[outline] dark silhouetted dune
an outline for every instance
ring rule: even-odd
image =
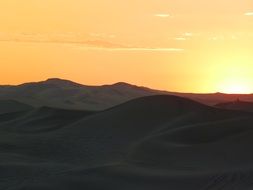
[[[191,100],[174,96],[160,95],[139,98],[100,112],[76,111],[56,109],[46,107],[26,112],[11,120],[0,122],[0,189],[25,190],[81,190],[85,189],[98,190],[152,190],[156,189],[161,190],[249,190],[253,188],[253,154],[252,150],[253,136],[253,115],[249,112],[243,112],[210,107]]]
[[[253,112],[253,102],[249,102],[237,100],[235,101],[228,102],[217,104],[216,107],[226,109],[235,110],[239,110]]]
[[[55,108],[46,107],[42,107],[40,108],[36,108],[29,111],[16,113],[16,115],[12,114],[8,114],[0,115],[0,122],[2,121],[3,122],[5,118],[9,115],[9,117],[16,117],[12,120],[8,119],[8,122],[2,123],[2,127],[1,128],[6,130],[8,131],[21,133],[22,132],[43,132],[54,130],[69,124],[72,122],[75,122],[82,118],[97,113],[93,111],[90,111],[67,110]]]
[[[19,102],[14,100],[0,100],[0,114],[15,112],[27,111],[32,109],[32,106],[22,103]]]

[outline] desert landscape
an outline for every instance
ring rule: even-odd
[[[252,104],[244,102],[238,111],[228,107],[221,108],[223,104],[216,106],[209,106],[187,98],[167,94],[159,95],[158,91],[122,84],[108,86],[96,87],[96,90],[102,88],[102,93],[116,93],[108,97],[114,97],[118,101],[131,98],[130,100],[103,110],[93,111],[76,109],[58,108],[43,106],[28,105],[17,101],[17,97],[21,100],[25,100],[21,93],[9,90],[14,94],[15,100],[1,100],[0,131],[1,176],[0,189],[24,190],[87,189],[101,190],[108,189],[141,189],[165,189],[187,190],[192,189],[208,190],[213,189],[253,189],[253,176],[251,172],[253,168],[252,137],[253,114],[248,109]],[[13,87],[16,91],[22,89],[24,94],[31,94],[32,89],[43,89],[51,87],[52,82],[34,83]],[[71,92],[71,88],[83,87],[74,83],[58,81],[55,96],[48,90],[50,96],[55,97],[60,87]],[[69,93],[62,93],[61,100],[63,104],[69,97]],[[132,96],[123,97],[121,92],[127,92]],[[238,101],[225,103],[234,105]],[[107,102],[114,105],[115,101]],[[147,94],[157,92],[157,95]],[[142,96],[137,99],[133,96]],[[16,92],[21,96],[15,96]]]

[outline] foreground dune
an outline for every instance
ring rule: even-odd
[[[98,190],[169,190],[248,190],[253,189],[253,154],[251,146],[253,142],[253,113],[225,110],[206,106],[188,99],[164,95],[139,98],[102,112],[73,111],[47,108],[36,109],[31,111],[26,111],[14,116],[0,116],[0,189],[25,190],[81,190],[85,189]]]

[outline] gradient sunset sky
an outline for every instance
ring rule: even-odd
[[[246,0],[130,0],[6,0],[0,2],[0,84],[18,84],[30,81],[38,81],[54,77],[67,79],[89,85],[109,84],[121,81],[154,88],[172,91],[189,92],[209,92],[248,93],[253,92],[253,1]]]

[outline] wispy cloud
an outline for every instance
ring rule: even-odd
[[[89,34],[91,37],[100,38],[116,38],[116,35],[114,34],[100,33],[91,33]]]
[[[154,16],[162,18],[164,18],[173,17],[169,14],[161,13],[157,14],[154,15]]]
[[[228,34],[230,35],[226,34],[221,34],[217,35],[209,36],[208,39],[210,41],[229,41],[234,40],[232,41],[237,40],[241,37],[239,35],[233,34]]]
[[[174,40],[179,41],[186,41],[187,39],[183,37],[176,37],[178,38],[174,38]]]
[[[86,50],[97,50],[118,51],[137,51],[170,52],[181,52],[185,50],[183,49],[178,48],[162,47],[146,47],[138,46],[126,45],[112,42],[104,40],[84,40],[79,36],[81,35],[75,36],[74,34],[70,34],[66,35],[67,34],[53,35],[31,34],[18,33],[18,34],[7,35],[5,34],[0,34],[0,42],[6,42],[27,43],[42,43],[61,44],[74,46],[76,48]]]
[[[89,40],[85,41],[81,42],[83,43],[79,43],[77,44],[83,45],[87,47],[96,48],[127,48],[128,46],[123,45],[119,44],[106,41],[100,40]]]
[[[142,51],[159,52],[183,52],[184,50],[185,49],[177,48],[159,47],[149,47],[133,46],[118,44],[113,43],[104,41],[93,41],[89,40],[91,41],[86,41],[84,45],[83,43],[82,46],[78,46],[79,49],[88,50],[98,50],[117,51]]]
[[[244,13],[245,16],[253,16],[253,11],[249,12]]]
[[[146,52],[144,51],[155,52],[169,52],[174,53],[172,52],[179,53],[184,51],[184,49],[174,48],[156,48],[140,47],[135,47],[119,48],[112,48],[96,47],[91,47],[83,46],[85,47],[80,47],[77,49],[90,50],[98,50],[115,51],[142,51]]]
[[[180,41],[186,41],[191,39],[194,35],[193,33],[189,32],[183,32],[185,33],[181,33],[171,38],[172,37],[168,38],[171,40]]]
[[[184,35],[182,36],[188,37],[192,37],[194,34],[190,32],[186,32],[182,34]]]

